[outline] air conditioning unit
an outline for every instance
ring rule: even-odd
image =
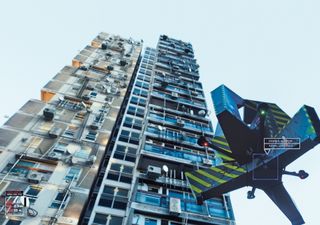
[[[109,66],[106,67],[107,70],[111,71],[115,68],[114,67],[109,65]]]
[[[45,108],[43,111],[44,120],[47,121],[52,121],[54,117],[55,113],[55,110],[49,108]]]
[[[86,162],[86,164],[91,165],[93,165],[95,162],[97,158],[95,155],[91,155]]]
[[[170,214],[175,215],[179,215],[181,212],[181,200],[178,198],[170,198],[169,209]]]
[[[177,99],[179,97],[178,93],[174,92],[172,92],[172,97],[173,99]]]
[[[119,87],[122,88],[126,88],[127,86],[128,85],[124,82],[120,82]]]
[[[107,48],[107,44],[106,43],[102,43],[101,45],[101,49],[106,50]]]
[[[124,60],[120,60],[120,63],[119,61],[120,66],[124,66],[128,63]]]
[[[152,179],[156,179],[160,177],[161,175],[161,168],[159,167],[154,166],[150,165],[149,165],[147,169],[147,176]]]
[[[179,119],[178,118],[176,122],[179,127],[184,127],[185,123],[183,120]]]
[[[80,66],[79,69],[85,71],[87,71],[89,69],[85,66]]]
[[[40,183],[43,176],[41,173],[34,171],[29,171],[28,175],[27,176],[28,181],[31,183],[38,184]]]
[[[213,165],[212,160],[211,160],[207,158],[203,158],[202,161],[204,165],[211,166]]]
[[[196,96],[198,96],[198,92],[196,91],[191,91],[191,95]]]
[[[62,129],[57,127],[55,127],[51,128],[51,129],[48,133],[49,137],[52,138],[57,138],[62,133]]]
[[[47,155],[49,159],[56,160],[60,160],[62,158],[61,154],[58,154],[54,152],[51,152]]]

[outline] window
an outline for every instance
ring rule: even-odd
[[[139,144],[139,137],[140,137],[139,133],[127,131],[128,130],[122,130],[119,138],[119,141],[125,142],[137,145]]]
[[[93,225],[106,225],[108,221],[109,222],[108,225],[121,225],[123,221],[123,218],[121,217],[108,215],[104,214],[96,213],[93,223]]]
[[[70,138],[74,138],[77,131],[79,127],[78,127],[74,125],[69,125],[65,132],[64,132],[63,136],[66,137]]]
[[[113,216],[110,218],[109,225],[121,225],[123,221],[123,219],[121,217]]]
[[[106,224],[108,220],[108,216],[103,214],[96,213],[93,223],[99,225],[104,225]]]
[[[104,112],[100,112],[99,115],[96,116],[94,120],[94,122],[98,124],[102,124],[105,118],[105,113]]]
[[[88,159],[91,152],[91,148],[87,146],[82,146],[80,150],[79,148],[79,150],[75,152],[73,156],[79,158],[87,160]]]
[[[91,98],[94,98],[99,94],[95,91],[91,91],[89,95]]]
[[[83,112],[79,112],[77,113],[76,113],[73,119],[78,121],[81,122],[83,121],[86,115],[87,114]]]
[[[149,218],[145,218],[145,222],[144,225],[157,225],[157,220]]]
[[[113,163],[110,168],[110,170],[108,174],[107,179],[108,179],[120,182],[131,184],[132,182],[132,175],[133,167],[125,166],[120,164],[114,163]]]
[[[37,130],[44,132],[46,132],[51,131],[49,130],[53,127],[54,123],[45,121],[43,121],[38,125]]]
[[[135,119],[130,117],[126,117],[124,121],[124,124],[122,124],[126,127],[135,129],[140,130],[142,129],[142,120],[138,119]]]
[[[139,74],[137,77],[138,80],[144,81],[148,83],[150,82],[150,77],[148,76],[144,76],[146,75]],[[151,72],[148,71],[150,74],[151,76]]]
[[[42,187],[38,186],[29,186],[29,189],[25,192],[24,196],[30,197],[29,198],[30,204],[34,204],[36,200],[38,195],[42,189]]]
[[[147,97],[148,95],[148,91],[137,88],[134,88],[133,93],[134,94],[138,96],[140,96]]]
[[[130,102],[132,104],[133,104],[145,107],[146,105],[146,99],[142,98],[139,98],[135,96],[132,96]]]
[[[148,185],[148,192],[159,193],[159,187],[152,186]]]
[[[72,167],[70,167],[70,168],[66,176],[65,175],[65,180],[66,180],[70,181],[74,179],[74,180],[78,180],[80,174],[82,169],[78,167],[74,166]]]
[[[149,88],[149,84],[139,81],[137,81],[135,85],[136,86],[141,88],[146,89],[148,90]]]
[[[38,148],[43,140],[42,138],[38,137],[32,136],[29,141],[25,142],[25,144],[23,144],[23,146],[29,149],[34,149],[34,150]]]
[[[129,106],[128,111],[127,113],[131,115],[133,115],[139,117],[144,117],[144,113],[145,109],[141,108],[138,108],[134,106]]]
[[[161,196],[156,194],[147,193],[143,192],[137,192],[136,197],[136,201],[142,203],[144,203],[150,205],[159,206],[157,207],[162,206],[161,203],[161,200],[164,200],[163,202],[165,202],[165,199],[161,199]]]
[[[63,208],[65,207],[65,203],[66,203],[69,197],[69,194],[64,192],[65,191],[59,191],[56,196],[54,200],[52,202],[50,206],[50,208],[56,208],[56,209],[60,208],[61,205],[62,203],[62,207],[61,208]]]
[[[22,221],[14,220],[7,220],[9,221],[5,224],[8,225],[20,225]]]
[[[99,205],[102,206],[123,210],[125,210],[127,206],[128,198],[127,199],[128,194],[128,190],[116,187],[113,187],[105,185],[104,189],[99,201]]]
[[[96,139],[98,132],[93,130],[89,130],[85,138],[88,142],[89,141],[94,142]]]
[[[133,170],[133,167],[127,166],[117,163],[113,163],[110,168],[110,170],[124,173],[131,174],[132,174]]]
[[[136,158],[136,149],[134,148],[123,146],[121,145],[117,145],[115,151],[115,152],[113,157],[117,159],[123,160],[131,162],[135,162]]]

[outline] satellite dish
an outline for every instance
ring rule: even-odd
[[[204,110],[200,110],[198,113],[198,115],[204,116],[206,113],[206,111]]]
[[[163,167],[162,168],[165,173],[168,173],[169,169],[167,165],[163,165]]]
[[[157,126],[157,127],[160,131],[165,130],[163,129],[165,128],[160,125]]]

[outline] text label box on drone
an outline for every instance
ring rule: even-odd
[[[264,138],[264,149],[292,149],[299,150],[300,148],[300,138]]]

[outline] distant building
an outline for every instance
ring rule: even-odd
[[[81,224],[108,225],[176,225],[180,224],[197,225],[215,224],[220,225],[235,224],[229,195],[208,200],[202,205],[197,205],[186,180],[184,172],[217,164],[221,161],[207,152],[205,148],[197,145],[197,138],[204,134],[213,137],[213,131],[199,77],[198,66],[196,62],[191,44],[161,35],[156,49],[146,48],[141,57],[142,43],[131,39],[125,39],[118,36],[101,33],[73,59],[72,66],[65,66],[41,91],[41,100],[30,100],[0,128],[0,195],[5,196],[6,191],[20,190],[29,198],[31,210],[20,215],[5,211],[4,196],[1,203],[0,224],[13,225]],[[15,197],[6,197],[6,201],[13,199]]]

